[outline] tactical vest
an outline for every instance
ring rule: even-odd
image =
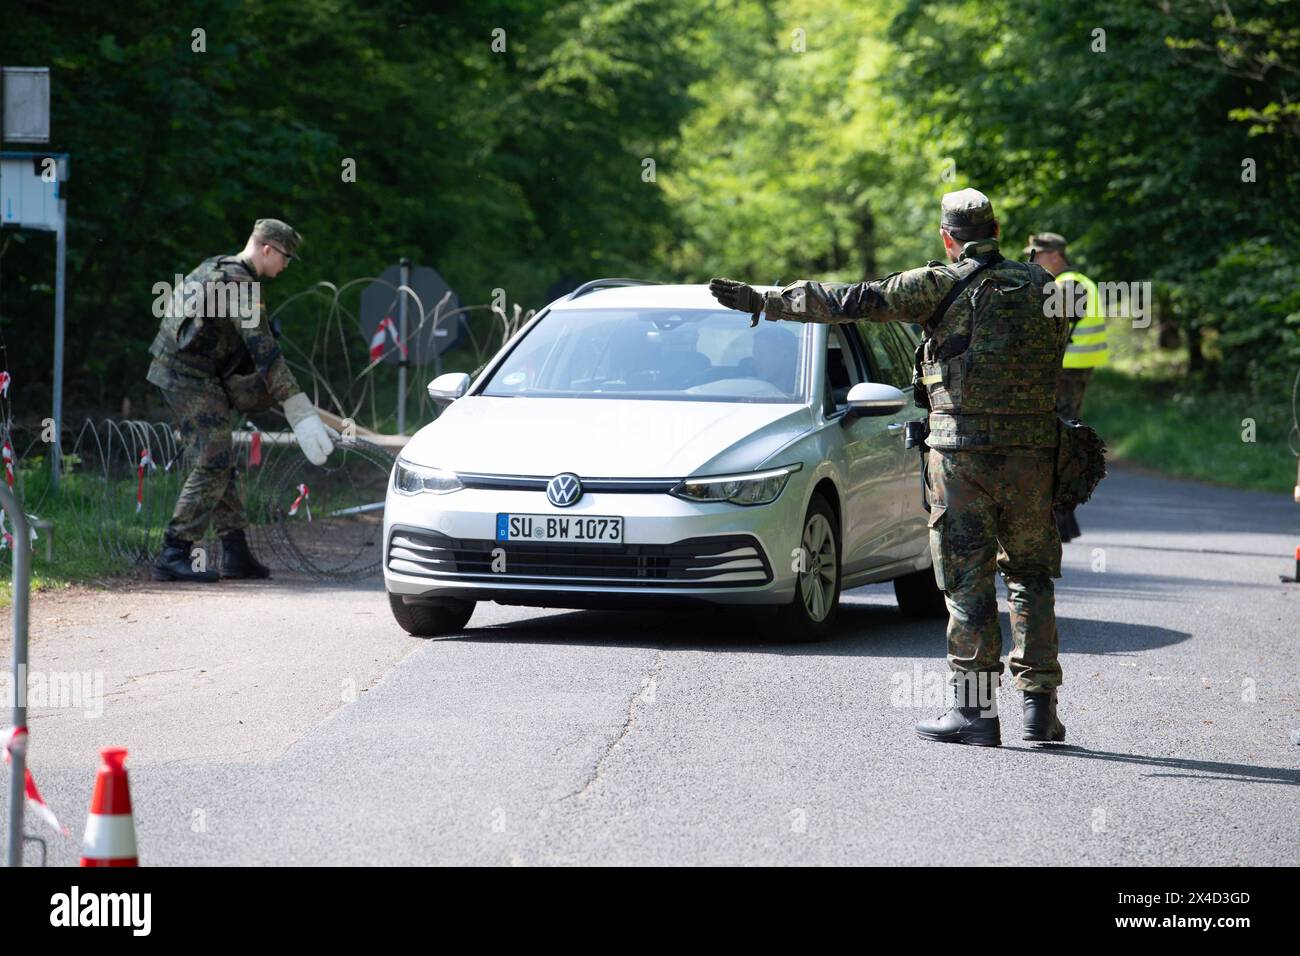
[[[927,331],[921,370],[930,406],[928,446],[938,449],[994,451],[1017,449],[1053,448],[1057,445],[1056,395],[1067,321],[1046,315],[1043,285],[1029,264],[1003,259],[984,269]],[[961,279],[980,266],[979,259],[965,258],[949,267]]]
[[[170,365],[177,365],[206,376],[221,377],[237,370],[252,371],[251,359],[233,323],[239,319],[186,315],[184,311],[169,307],[150,349],[151,354]],[[238,259],[232,256],[218,256],[206,260],[185,278],[186,285],[194,281],[205,287],[208,282],[252,282],[252,276]]]

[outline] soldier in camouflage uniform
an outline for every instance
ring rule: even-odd
[[[1053,277],[1037,265],[1007,260],[999,254],[998,227],[988,198],[970,188],[943,196],[941,234],[949,261],[831,290],[816,282],[801,281],[765,296],[735,280],[713,279],[709,288],[723,305],[767,318],[834,323],[860,320],[923,323],[926,335],[919,377],[930,407],[927,475],[934,574],[949,607],[948,658],[952,672],[953,707],[942,716],[916,725],[926,739],[982,745],[1000,744],[1000,726],[993,693],[1003,669],[994,573],[1000,570],[1008,586],[1013,644],[1009,665],[1017,687],[1025,693],[1025,740],[1064,740],[1064,728],[1056,716],[1056,688],[1061,682],[1052,578],[1060,576],[1061,545],[1051,513],[1058,423],[1054,412],[1058,372],[1069,331],[1068,319],[1048,317],[1045,302]]]
[[[314,464],[323,464],[333,446],[312,402],[301,392],[279,349],[260,298],[260,280],[276,277],[289,264],[302,240],[298,233],[281,220],[260,219],[240,254],[208,258],[186,277],[183,286],[158,300],[163,322],[150,350],[154,357],[146,378],[161,390],[192,465],[164,535],[164,546],[151,571],[154,580],[216,581],[219,573],[191,562],[191,544],[213,526],[222,539],[222,578],[266,578],[270,571],[250,554],[245,535],[247,521],[238,487],[231,430],[231,411],[254,412],[281,403],[304,453]]]

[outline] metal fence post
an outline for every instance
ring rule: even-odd
[[[406,427],[406,405],[407,371],[409,360],[409,354],[407,342],[408,320],[408,299],[411,275],[411,259],[402,256],[399,263],[400,268],[399,295],[399,363],[398,386],[397,429],[399,435],[405,435]]]
[[[12,493],[4,484],[0,482],[0,502],[13,530],[12,614],[13,628],[13,650],[12,655],[14,702],[12,713],[12,728],[26,727],[26,678],[28,663],[28,623],[31,546],[26,516]],[[25,746],[13,747],[9,795],[9,817],[7,862],[10,867],[22,866],[23,857],[23,819],[25,807]]]

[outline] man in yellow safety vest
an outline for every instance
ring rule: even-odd
[[[1066,287],[1064,301],[1069,305],[1072,333],[1063,359],[1057,398],[1057,414],[1068,420],[1078,419],[1087,388],[1095,368],[1107,364],[1109,356],[1105,323],[1106,315],[1096,284],[1082,273],[1072,270],[1066,254],[1067,240],[1060,234],[1046,232],[1031,235],[1023,252],[1029,260],[1042,266],[1052,274],[1058,284]],[[1059,509],[1057,513],[1058,529],[1064,542],[1080,535],[1080,530],[1072,509]],[[1085,298],[1080,309],[1079,286],[1083,289]]]

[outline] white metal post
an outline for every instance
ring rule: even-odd
[[[12,656],[14,704],[12,711],[12,728],[26,727],[26,679],[28,664],[28,621],[31,548],[28,525],[25,514],[10,490],[0,481],[0,506],[8,517],[13,534],[12,609],[13,643]],[[14,746],[11,752],[12,761],[9,794],[9,817],[7,863],[12,867],[21,866],[23,858],[23,818],[25,807],[25,746]]]
[[[52,486],[56,491],[59,487],[61,472],[61,438],[64,367],[65,327],[65,299],[67,228],[66,199],[60,198],[58,202],[58,222],[56,234],[56,269],[53,392],[54,441],[51,450],[51,474]]]

